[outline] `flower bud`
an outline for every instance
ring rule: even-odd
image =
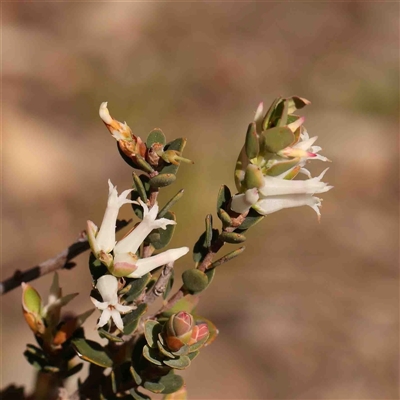
[[[44,333],[45,328],[43,320],[41,316],[42,307],[42,303],[41,298],[39,294],[33,287],[26,283],[22,283],[22,301],[23,313],[26,321],[29,326],[36,336]]]
[[[192,331],[194,327],[194,320],[191,314],[182,311],[175,314],[173,314],[167,322],[165,326],[165,332],[164,332],[166,343],[170,350],[174,351],[178,351],[180,348],[189,343],[192,337]]]
[[[107,101],[100,104],[99,115],[100,117],[113,137],[117,140],[119,148],[123,154],[136,163],[137,156],[144,157],[147,149],[145,144],[140,137],[135,136],[126,122],[122,123],[116,120],[111,116],[107,107]]]
[[[209,336],[209,331],[208,327],[206,323],[201,323],[201,324],[194,326],[189,344],[194,344],[200,341]]]

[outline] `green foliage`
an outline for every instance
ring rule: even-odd
[[[261,136],[262,140],[263,150],[272,153],[276,153],[281,150],[289,146],[293,143],[295,138],[293,132],[288,128],[284,126],[280,127],[274,127],[262,132]]]
[[[181,189],[177,194],[173,196],[159,212],[157,218],[163,218],[166,214],[182,197],[184,193],[184,189]]]
[[[247,238],[243,235],[235,232],[222,232],[221,234],[221,238],[224,242],[228,243],[233,244],[243,243],[246,239]]]
[[[131,335],[137,328],[139,323],[142,316],[147,310],[147,304],[142,303],[138,305],[136,309],[122,317],[124,325],[124,332],[122,332],[126,335]]]
[[[164,134],[161,129],[155,128],[157,129],[152,130],[149,134],[146,141],[146,145],[149,149],[154,143],[158,143],[164,145],[166,144],[166,138]]]
[[[82,338],[75,338],[72,340],[72,344],[78,356],[83,360],[104,368],[113,367],[113,362],[106,349],[102,347],[99,343],[89,340]]]
[[[245,145],[245,149],[247,157],[250,159],[257,157],[260,151],[259,140],[256,130],[256,122],[255,124],[254,122],[249,125],[246,136]]]
[[[130,289],[128,291],[124,293],[124,298],[126,302],[133,302],[143,291],[146,286],[149,282],[151,278],[151,274],[149,273],[147,274],[146,274],[140,278],[136,279],[131,279],[127,278],[127,283],[126,287]]]
[[[166,229],[156,229],[147,237],[146,242],[152,244],[157,251],[167,246],[171,240],[175,230],[176,225],[171,224],[166,227]],[[167,211],[164,216],[164,218],[174,221],[176,221],[176,214],[171,211]]]
[[[171,184],[176,181],[176,175],[172,173],[163,173],[157,175],[150,179],[150,182],[149,180],[151,186],[157,188],[169,186]]]
[[[189,269],[184,271],[182,275],[183,284],[189,293],[194,294],[198,293],[202,291],[207,287],[209,282],[208,278],[205,273],[197,269]]]

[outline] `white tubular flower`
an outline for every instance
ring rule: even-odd
[[[127,313],[136,307],[132,306],[124,306],[119,303],[118,294],[118,282],[117,278],[111,275],[104,275],[97,280],[96,287],[102,298],[103,302],[100,302],[91,296],[91,300],[98,309],[102,311],[100,318],[97,325],[98,328],[102,327],[107,324],[111,317],[117,328],[122,331],[124,327],[123,322],[121,317],[121,313]]]
[[[162,229],[166,229],[167,225],[176,224],[176,222],[165,218],[156,219],[158,212],[159,208],[157,203],[149,210],[146,204],[139,198],[138,201],[143,209],[143,218],[141,223],[132,231],[125,237],[116,244],[114,250],[114,254],[116,255],[124,253],[136,253],[137,250],[146,237],[149,235],[152,230],[160,228]]]
[[[171,249],[154,256],[137,260],[136,264],[137,268],[135,271],[128,275],[129,278],[139,278],[156,268],[174,261],[185,255],[189,252],[189,247],[180,247],[182,248]]]
[[[305,205],[311,207],[320,218],[319,206],[321,206],[321,199],[313,196],[316,193],[323,193],[328,191],[333,187],[321,181],[327,169],[317,177],[305,180],[286,180],[279,177],[264,176],[264,186],[258,189],[249,189],[244,193],[236,195],[232,198],[231,209],[236,212],[241,213],[246,212],[251,206],[259,213],[263,215],[267,215],[285,208],[297,207]]]
[[[268,175],[264,177],[264,186],[259,189],[259,192],[263,198],[264,197],[279,195],[298,194],[306,194],[323,193],[331,189],[332,187],[321,181],[328,168],[327,168],[317,177],[305,180],[290,180],[280,179],[277,177],[268,176]]]
[[[164,229],[169,225],[177,223],[175,221],[164,218],[156,219],[159,207],[157,203],[149,210],[146,204],[139,199],[139,203],[143,208],[143,220],[139,225],[124,238],[115,245],[114,252],[113,274],[120,276],[125,276],[133,278],[139,278],[157,267],[176,260],[186,254],[189,250],[187,247],[169,250],[156,256],[143,259],[139,259],[135,254],[141,244],[150,233],[152,231],[159,228]]]
[[[87,232],[88,238],[92,251],[96,257],[100,257],[102,252],[104,256],[112,251],[115,245],[116,240],[115,237],[115,230],[118,213],[121,206],[128,203],[137,203],[126,198],[133,189],[127,190],[118,195],[116,187],[112,185],[111,180],[108,181],[109,187],[109,195],[106,209],[100,229],[98,230],[97,226],[91,221],[87,221]]]

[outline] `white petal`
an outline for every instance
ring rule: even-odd
[[[261,122],[263,115],[263,102],[260,102],[255,113],[254,120],[254,122],[259,123]]]
[[[100,104],[99,114],[100,118],[107,124],[109,125],[112,123],[112,119],[110,115],[109,111],[107,107],[108,102],[104,102]]]
[[[249,210],[251,207],[253,205],[258,201],[259,197],[258,192],[256,188],[252,189],[248,189],[245,193],[234,195],[232,199],[231,206],[231,210],[240,214],[241,214]]]
[[[165,218],[157,219],[156,218],[158,211],[158,206],[156,203],[149,212],[147,205],[139,199],[139,203],[142,205],[144,212],[143,220],[141,222],[137,227],[115,245],[114,252],[115,255],[122,253],[136,253],[137,250],[146,237],[149,235],[152,230],[160,228],[165,230],[168,225],[176,224],[176,222]]]
[[[137,306],[130,306],[118,304],[117,304],[114,306],[117,311],[121,313],[127,313],[137,308],[135,307]]]
[[[95,306],[97,308],[100,310],[106,310],[104,309],[108,308],[109,303],[105,302],[101,302],[96,299],[92,297],[90,297],[90,298],[92,302]]]
[[[305,168],[300,168],[299,173],[301,173],[305,175],[310,179],[312,178],[310,171],[309,171]]]
[[[318,138],[318,136],[316,136],[314,137],[309,139],[303,140],[294,145],[293,148],[302,150],[306,151],[310,150],[311,147]]]
[[[264,186],[258,190],[263,197],[274,196],[296,194],[305,194],[322,193],[327,191],[330,189],[325,182],[320,182],[326,170],[318,177],[306,180],[289,180],[279,179],[275,177],[267,176],[264,177]]]
[[[97,327],[102,327],[107,324],[111,316],[111,313],[109,309],[108,308],[103,311],[102,312],[101,316],[98,322]]]
[[[117,192],[116,187],[112,185],[111,180],[108,181],[109,187],[109,195],[106,209],[100,229],[96,239],[97,246],[102,250],[107,253],[111,251],[114,247],[115,243],[115,232],[116,222],[119,210],[121,206],[128,203],[132,203],[132,200],[125,199],[132,190],[125,190],[119,197]]]
[[[124,326],[123,323],[120,313],[117,310],[113,309],[115,310],[111,310],[111,316],[115,324],[119,330],[123,331]]]
[[[127,276],[130,278],[139,278],[156,268],[166,264],[174,261],[183,256],[189,252],[189,247],[182,247],[175,249],[171,249],[154,256],[138,260],[136,264],[138,268],[131,274]]]
[[[115,276],[109,275],[104,275],[97,280],[96,287],[101,295],[104,302],[111,304],[115,304],[118,298],[117,294],[118,288],[118,280]]]
[[[321,199],[312,196],[308,194],[299,194],[296,195],[272,196],[262,200],[260,200],[254,208],[261,214],[266,215],[280,210],[286,208],[298,207],[306,205],[314,209],[319,216],[320,214],[318,207],[321,205]]]

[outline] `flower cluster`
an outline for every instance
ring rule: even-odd
[[[261,215],[267,215],[282,209],[306,205],[312,208],[320,218],[320,208],[322,199],[313,195],[326,192],[333,187],[321,181],[327,170],[326,168],[318,177],[312,178],[310,173],[305,167],[307,160],[316,159],[326,162],[330,160],[319,154],[320,147],[314,145],[317,136],[310,138],[303,125],[304,117],[298,117],[290,112],[309,104],[307,100],[293,97],[288,99],[277,99],[263,118],[263,107],[262,102],[256,112],[254,122],[250,124],[246,138],[246,143],[241,152],[237,163],[235,177],[239,193],[232,198],[231,209],[235,212],[242,214],[252,207]],[[300,173],[306,175],[308,179],[302,180],[292,180]]]
[[[119,277],[139,278],[156,268],[176,260],[184,255],[189,251],[189,247],[183,247],[175,249],[171,249],[154,256],[140,259],[137,253],[140,246],[147,236],[155,229],[166,229],[167,225],[177,223],[168,219],[164,218],[157,219],[158,209],[157,203],[149,210],[146,204],[139,199],[137,203],[126,198],[132,190],[127,190],[118,195],[116,188],[109,180],[109,193],[107,206],[100,229],[91,221],[87,221],[87,234],[91,249],[96,258],[104,264],[112,275]],[[117,242],[115,232],[117,218],[120,207],[128,203],[132,203],[139,204],[143,209],[143,219],[134,230],[133,230],[121,240]]]

